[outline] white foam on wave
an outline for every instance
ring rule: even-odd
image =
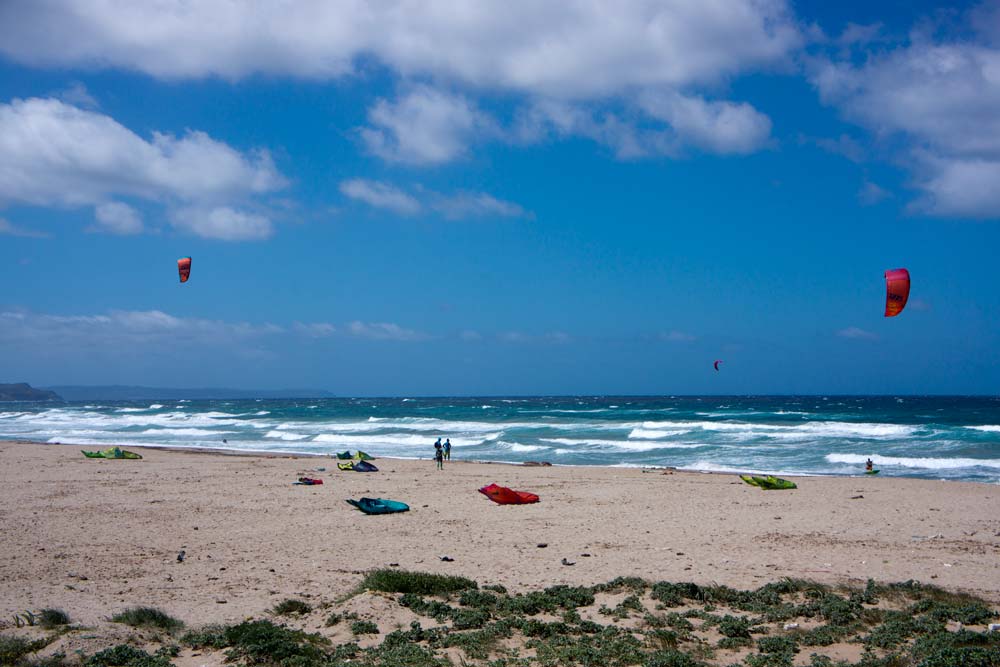
[[[1000,432],[1000,425],[981,425],[979,426],[969,426],[965,427],[965,428],[982,432]]]
[[[161,409],[165,406],[161,404],[150,404],[147,409],[153,410],[157,409]]]
[[[548,443],[577,447],[575,450],[563,450],[567,452],[574,451],[578,453],[585,448],[612,449],[630,451],[649,451],[663,449],[689,449],[710,446],[702,443],[686,443],[666,442],[654,440],[616,440],[592,439],[545,438],[540,439]]]
[[[144,412],[149,408],[139,408],[128,407],[124,408],[120,408],[115,410],[116,413],[131,413]]]
[[[518,443],[512,443],[500,442],[498,444],[514,452],[530,452],[550,449],[549,447],[538,445],[529,445]]]
[[[213,436],[237,433],[237,431],[221,430],[215,430],[195,428],[162,428],[160,429],[148,429],[141,432],[137,435],[158,436]],[[128,433],[122,433],[121,435],[126,437],[132,434]]]
[[[874,455],[865,455],[841,453],[826,454],[825,458],[829,463],[864,464],[869,457],[876,465],[897,465],[902,467],[924,469],[954,469],[979,467],[1000,469],[1000,459],[948,458],[922,457],[897,457]]]
[[[271,430],[263,437],[267,438],[278,439],[286,441],[297,441],[306,439],[312,436],[308,435],[286,431],[276,430]]]
[[[629,435],[629,439],[658,439],[671,437],[691,432],[687,429],[671,430],[661,430],[641,429],[632,429]]]
[[[414,447],[425,448],[429,451],[433,448],[433,441],[424,435],[408,434],[387,434],[355,435],[333,434],[325,433],[314,436],[312,442],[342,445],[354,445],[360,447],[375,445],[416,448]],[[451,436],[452,445],[456,447],[470,446],[481,444],[485,438],[476,437]],[[489,434],[494,437],[500,434]]]

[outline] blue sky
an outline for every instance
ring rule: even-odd
[[[8,275],[0,301],[0,382],[322,388],[348,395],[672,393],[996,393],[1000,388],[1000,305],[995,276],[1000,204],[1000,4],[719,2],[517,3],[388,2],[375,4],[308,2],[243,14],[231,3],[9,2],[0,6],[0,259]],[[911,302],[901,317],[884,319],[884,270],[903,266],[914,276]],[[176,258],[194,257],[190,283],[177,283]]]

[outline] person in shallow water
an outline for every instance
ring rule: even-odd
[[[450,442],[450,438],[445,441],[443,448],[443,452],[445,460],[450,460],[451,450],[452,446]]]
[[[441,444],[439,439],[435,444],[435,452],[434,457],[438,471],[443,469],[443,448]]]
[[[869,457],[866,462],[866,471],[872,471],[873,469],[873,462]]]

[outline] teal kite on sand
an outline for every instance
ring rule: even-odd
[[[81,450],[84,455],[89,458],[122,459],[131,459],[135,460],[144,458],[142,456],[133,452],[121,449],[118,447],[112,447],[101,451],[87,451]]]
[[[346,502],[352,505],[366,514],[388,514],[409,511],[409,506],[402,502],[378,498],[362,498],[359,500],[347,499]]]
[[[784,479],[769,475],[764,477],[745,475],[740,475],[740,478],[747,484],[758,487],[765,490],[790,489],[797,489],[797,485],[793,482]]]

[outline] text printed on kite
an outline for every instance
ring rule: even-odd
[[[180,282],[183,283],[187,282],[190,276],[192,260],[192,257],[185,257],[177,260]]]
[[[910,276],[908,270],[904,268],[885,271],[886,291],[885,317],[893,317],[899,315],[904,308],[907,302],[910,290]]]

